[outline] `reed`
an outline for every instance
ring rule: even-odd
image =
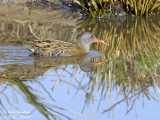
[[[156,13],[160,11],[160,1],[158,0],[126,0],[74,0],[74,2],[78,4],[86,14],[91,16],[94,17],[100,16],[102,17],[106,14],[110,12],[112,13],[114,8],[115,4],[119,3],[120,6],[121,4],[122,10],[123,8],[126,12],[126,13],[137,16],[147,16],[151,14]],[[118,10],[118,7],[117,8]]]
[[[159,11],[160,9],[160,1],[158,0],[138,0],[140,1],[132,0],[127,1],[129,0],[122,0],[124,5],[125,5],[126,9],[128,13],[132,13],[137,16],[147,16],[151,14]]]

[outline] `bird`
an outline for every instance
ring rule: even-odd
[[[78,43],[65,42],[60,40],[50,39],[44,38],[46,39],[39,39],[34,41],[32,45],[25,45],[28,49],[28,50],[32,52],[32,54],[44,56],[53,56],[57,57],[62,56],[74,56],[84,54],[89,52],[90,50],[90,44],[96,42],[104,44],[106,43],[102,40],[96,38],[92,33],[87,32],[83,34],[82,34]]]

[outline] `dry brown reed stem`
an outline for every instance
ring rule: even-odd
[[[154,80],[154,76],[151,76],[155,86],[156,86],[157,89],[160,95],[160,88],[159,88],[157,83],[155,79]]]
[[[71,92],[70,91],[71,86],[75,76],[77,72],[77,70],[78,64],[75,64],[73,71],[71,76],[73,76],[69,85],[68,92],[67,93]],[[74,72],[75,70],[75,74]],[[73,73],[74,73],[74,74],[73,75]]]
[[[56,81],[52,89],[53,91],[60,80],[67,68],[67,66],[60,75]]]
[[[120,3],[122,7],[122,9],[124,9],[127,13],[137,16],[147,16],[153,13],[153,12],[157,13],[155,12],[160,12],[160,1],[158,0],[137,0],[139,1],[133,0],[90,0],[86,2],[87,1],[83,1],[79,2],[81,0],[74,0],[76,3],[84,9],[86,13],[93,17],[99,16],[99,14],[102,18],[107,12],[102,12],[105,11],[109,11],[113,8],[110,7],[118,2],[120,2]]]
[[[29,24],[28,26],[31,33],[36,39],[39,39],[39,37],[34,33],[31,25]]]

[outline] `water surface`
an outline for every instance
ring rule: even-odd
[[[148,18],[126,18],[126,20],[119,20],[111,21],[87,19],[83,19],[76,15],[70,11],[61,8],[59,9],[54,9],[45,7],[17,5],[2,5],[8,12],[1,11],[0,16],[0,31],[1,36],[0,41],[0,94],[0,110],[1,112],[0,117],[3,119],[13,119],[18,120],[23,119],[32,120],[37,119],[42,120],[49,119],[47,120],[60,119],[65,120],[69,119],[78,120],[114,120],[112,119],[119,120],[142,120],[159,119],[159,113],[160,101],[159,96],[160,92],[159,88],[160,72],[159,66],[160,56],[160,16],[152,16]],[[39,57],[32,56],[31,54],[24,45],[26,44],[30,44],[37,38],[53,38],[74,43],[78,42],[80,35],[85,32],[93,32],[97,37],[106,41],[106,45],[94,44],[91,46],[91,50],[88,54],[72,57],[59,58]],[[17,12],[13,12],[11,8],[15,8]],[[94,65],[99,62],[103,62],[96,66]]]

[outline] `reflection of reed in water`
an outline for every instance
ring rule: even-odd
[[[120,102],[132,100],[133,104],[130,107],[129,111],[133,109],[135,99],[128,97],[131,96],[136,96],[134,95],[140,96],[140,95],[148,97],[149,92],[147,87],[151,85],[157,89],[160,94],[160,89],[158,85],[160,81],[159,80],[160,69],[159,68],[160,54],[159,50],[160,42],[160,27],[159,16],[157,16],[156,19],[138,18],[137,19],[123,22],[120,24],[117,22],[108,22],[100,21],[98,22],[93,20],[89,20],[83,21],[78,23],[77,29],[80,33],[84,31],[89,31],[96,35],[99,38],[104,40],[110,45],[101,47],[95,44],[92,47],[99,50],[103,52],[106,58],[104,59],[109,59],[109,61],[100,67],[97,67],[94,72],[93,78],[90,81],[90,92],[86,94],[86,104],[95,102],[94,99],[97,95],[92,92],[95,91],[99,91],[100,88],[102,88],[101,95],[102,100],[106,95],[107,91],[110,97],[111,96],[112,90],[115,89],[119,90],[119,93],[124,95],[124,99]],[[116,105],[112,105],[111,109],[107,109],[105,112],[111,111]],[[101,56],[97,59],[103,59]],[[96,86],[96,90],[95,89]]]
[[[76,40],[76,33],[74,33],[74,23],[73,25],[65,24],[60,24],[53,22],[45,22],[26,20],[16,19],[12,18],[10,19],[4,18],[0,18],[0,30],[2,31],[0,34],[1,36],[0,41],[1,45],[5,45],[10,44],[14,45],[15,43],[20,44],[29,43],[34,40],[35,40],[35,36],[39,37],[40,38],[53,38],[59,40],[74,42],[78,42]]]
[[[132,104],[129,111],[133,108],[136,100],[140,95],[145,96],[151,99],[152,97],[148,88],[149,86],[156,87],[159,91],[159,85],[158,87],[159,80],[159,76],[160,72],[159,65],[160,56],[159,49],[160,44],[159,33],[160,29],[159,24],[159,18],[157,15],[157,18],[152,20],[148,19],[138,19],[119,24],[117,23],[109,23],[93,21],[80,21],[77,25],[77,34],[80,35],[85,31],[90,31],[98,37],[106,41],[110,45],[99,47],[99,45],[95,44],[91,47],[94,49],[97,49],[103,52],[103,56],[100,56],[94,59],[96,61],[102,61],[107,59],[109,61],[102,65],[95,67],[91,73],[90,80],[85,86],[81,86],[81,82],[83,82],[86,72],[79,83],[79,88],[86,88],[86,103],[84,107],[89,103],[94,103],[97,93],[95,95],[95,91],[100,92],[101,96],[101,100],[106,97],[107,92],[111,98],[112,94],[112,91],[116,89],[124,98],[121,102],[131,100]],[[73,58],[71,59],[67,58],[64,63],[60,60],[55,60],[59,62],[55,62],[54,60],[41,60],[38,62],[36,62],[34,66],[30,65],[28,67],[24,65],[19,67],[19,69],[14,66],[11,71],[7,73],[7,71],[3,72],[3,83],[10,76],[22,76],[17,78],[20,80],[26,80],[34,78],[41,75],[45,72],[52,67],[57,67],[59,70],[58,66],[64,64],[74,64],[74,70],[70,71],[72,76],[71,80],[69,84],[68,91],[69,92],[75,79],[76,75],[76,69],[78,69],[78,63],[74,63],[73,61],[77,61],[77,58]],[[27,24],[27,28],[30,24],[33,32],[29,29],[28,30],[32,37],[34,36],[43,37],[51,37],[48,31],[50,30],[49,24],[44,27],[43,28],[43,24],[39,25],[37,21],[37,23]],[[68,67],[66,66],[61,74],[58,78],[53,89],[57,84],[64,72],[69,72],[65,70]],[[119,103],[115,104],[105,111],[106,112],[113,109]],[[74,34],[70,35],[70,33],[66,33],[64,36],[71,35],[74,39]],[[72,39],[69,36],[66,40]],[[53,25],[52,27],[59,28]],[[132,98],[136,96],[136,99]],[[24,67],[25,71],[24,69],[20,67]],[[83,57],[78,58],[79,59]]]
[[[24,83],[21,81],[31,80],[36,83],[36,77],[43,76],[44,73],[51,69],[54,69],[56,74],[56,70],[63,69],[61,66],[64,66],[64,71],[66,72],[70,72],[67,74],[71,75],[72,78],[71,79],[73,80],[75,76],[71,73],[73,72],[71,71],[66,71],[66,68],[70,65],[68,64],[73,64],[74,68],[74,70],[73,71],[82,68],[80,69],[84,71],[87,70],[86,72],[92,71],[95,67],[103,63],[105,63],[105,61],[101,62],[92,62],[90,56],[86,55],[82,55],[80,56],[74,57],[56,58],[58,59],[46,58],[35,58],[36,60],[34,64],[32,65],[6,65],[4,71],[0,71],[0,84],[6,84],[6,87],[8,84],[13,87],[12,88],[17,90],[16,86],[23,97],[24,94],[26,98],[28,103],[34,106],[46,119],[53,118],[57,118],[57,114],[58,114],[58,118],[60,117],[64,117],[69,119],[69,117],[59,112],[59,110],[63,111],[67,111],[65,109],[55,105],[49,106],[47,104],[39,102],[39,101],[38,97],[34,94],[35,91],[39,91],[40,90],[36,90],[30,89],[30,86],[26,85],[24,81]],[[13,108],[19,111],[21,111],[20,109],[16,107],[16,108],[11,104],[10,104]],[[7,101],[11,103],[13,102],[9,100],[11,99],[7,97]],[[59,80],[61,76],[62,78],[63,73],[58,77]],[[47,92],[47,94],[51,97],[50,93]],[[32,114],[34,113],[34,109],[33,112],[32,110],[30,114]],[[56,81],[56,83],[54,87],[57,85],[58,81]],[[6,112],[8,111],[5,112],[9,115],[11,114]],[[54,78],[56,76],[50,76]],[[53,98],[52,97],[53,102],[55,102]],[[3,93],[5,90],[4,88]],[[45,92],[47,91],[45,90],[44,90]],[[6,107],[4,106],[3,106],[4,108]],[[79,63],[79,67],[78,65]],[[1,104],[0,106],[1,108]]]
[[[158,47],[160,43],[159,42],[159,33],[160,27],[159,29],[160,24],[159,21],[160,17],[158,15],[156,18],[152,19],[143,18],[139,18],[127,21],[121,22],[116,21],[110,22],[101,21],[97,22],[96,20],[92,20],[88,19],[85,21],[79,22],[77,25],[77,31],[79,31],[79,34],[83,33],[83,31],[89,31],[96,35],[96,36],[101,38],[101,39],[105,40],[110,44],[110,48],[104,48],[98,47],[98,48],[103,50],[109,49],[109,53],[113,54],[115,52],[119,50],[121,50],[121,51],[123,55],[127,55],[127,52],[132,53],[138,52],[152,47]]]

